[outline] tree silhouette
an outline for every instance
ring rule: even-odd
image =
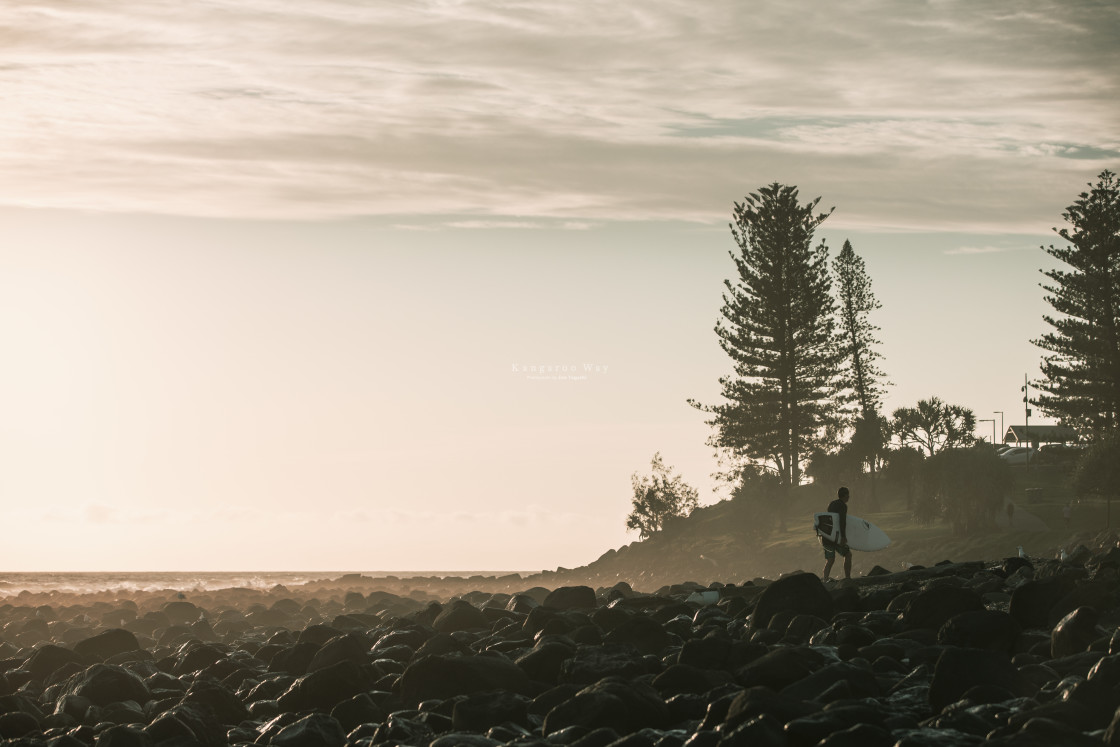
[[[651,475],[647,477],[634,473],[631,478],[633,490],[632,510],[626,521],[627,529],[638,529],[640,538],[644,539],[663,529],[667,522],[679,517],[687,517],[698,505],[698,492],[686,483],[680,475],[673,475],[671,468],[665,466],[658,451],[651,460]]]
[[[879,328],[870,322],[869,314],[882,307],[872,291],[864,260],[856,254],[850,242],[845,240],[842,249],[831,264],[839,299],[840,335],[842,350],[847,362],[846,386],[856,406],[855,432],[851,446],[860,457],[868,463],[871,473],[870,503],[873,511],[878,509],[875,474],[877,460],[883,449],[887,431],[883,427],[880,411],[885,375],[876,362],[883,357],[875,347],[881,343],[875,336]]]
[[[726,280],[721,317],[715,328],[721,346],[731,359],[735,373],[719,380],[725,402],[715,405],[690,404],[714,416],[708,422],[716,431],[708,442],[740,461],[773,464],[785,489],[800,484],[803,460],[824,443],[826,426],[835,420],[834,394],[843,357],[837,344],[826,244],[813,245],[815,230],[832,212],[814,214],[820,198],[801,206],[796,187],[774,183],[749,195],[742,204],[735,204],[731,229],[739,250],[730,252],[738,278]]]
[[[918,402],[916,407],[900,407],[893,412],[891,424],[893,432],[904,446],[913,446],[923,450],[932,458],[940,450],[970,445],[975,439],[973,435],[976,421],[973,412],[966,407],[946,404],[936,396]]]
[[[1100,174],[1098,183],[1085,192],[1062,215],[1070,227],[1054,230],[1071,246],[1042,248],[1067,267],[1042,272],[1052,283],[1041,285],[1048,294],[1045,299],[1058,314],[1043,319],[1054,329],[1033,343],[1046,351],[1041,367],[1044,379],[1035,383],[1040,393],[1035,403],[1046,413],[1057,418],[1063,424],[1098,436],[1120,429],[1120,186],[1114,173],[1107,170]]]

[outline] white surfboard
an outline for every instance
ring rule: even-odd
[[[846,534],[848,545],[852,550],[867,551],[876,551],[884,549],[890,545],[890,540],[884,531],[869,521],[848,513],[846,521]],[[839,522],[839,514],[826,512],[814,514],[814,528],[820,537],[839,544],[840,533]]]

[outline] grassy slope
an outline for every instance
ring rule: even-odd
[[[637,589],[651,591],[667,584],[694,581],[705,585],[712,581],[739,583],[758,576],[771,577],[798,569],[821,572],[824,558],[811,526],[811,515],[827,506],[827,497],[807,488],[788,508],[786,530],[759,531],[758,516],[743,515],[726,502],[700,509],[652,538],[610,551],[586,567],[537,576],[543,585],[582,583],[605,587],[624,580]],[[882,496],[883,511],[869,512],[861,495],[854,489],[850,511],[881,526],[892,539],[892,547],[877,553],[853,553],[853,575],[864,575],[876,565],[891,571],[903,570],[908,564],[931,565],[942,560],[995,560],[1014,555],[1020,545],[1033,557],[1053,557],[1063,547],[1095,543],[1106,528],[1107,507],[1103,501],[1075,501],[1069,529],[1064,526],[1061,507],[1072,498],[1062,473],[1035,467],[1029,473],[1018,467],[1013,498],[1020,510],[1032,513],[1050,527],[1046,531],[996,530],[958,538],[944,525],[921,526],[913,521],[901,496]],[[1120,503],[1113,508],[1112,527],[1120,523]],[[842,575],[839,566],[832,576]]]

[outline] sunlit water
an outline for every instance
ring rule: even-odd
[[[83,593],[105,591],[129,592],[166,590],[185,591],[203,591],[233,588],[270,589],[278,585],[290,587],[317,581],[338,579],[355,571],[319,572],[66,572],[0,573],[0,597],[12,596],[24,591],[39,593],[55,591],[61,593]],[[396,571],[363,571],[361,575],[373,577],[395,576],[401,578],[420,576],[429,577],[442,577],[455,576],[465,578],[475,575],[492,576],[506,575],[510,571],[426,571],[422,572]]]

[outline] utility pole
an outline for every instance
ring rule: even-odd
[[[1024,394],[1023,398],[1025,415],[1024,434],[1028,440],[1028,449],[1026,457],[1025,471],[1029,472],[1030,460],[1029,420],[1031,412],[1029,405],[1029,387],[1028,376],[1025,372],[1024,377],[1024,383],[1022,390]]]

